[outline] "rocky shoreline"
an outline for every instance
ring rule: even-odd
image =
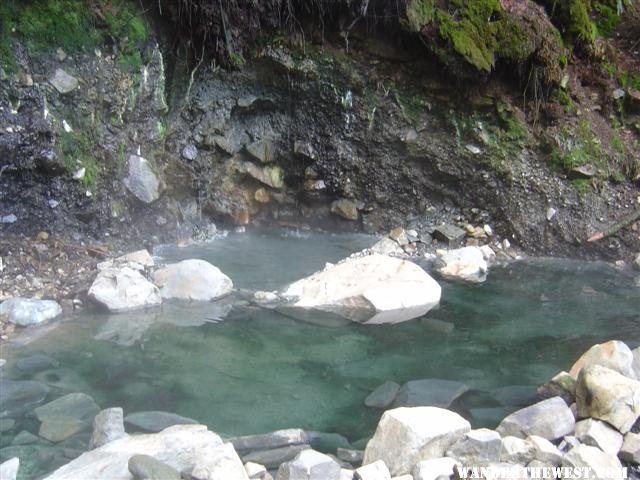
[[[358,449],[339,436],[295,429],[225,439],[192,420],[165,412],[139,412],[124,416],[121,408],[100,409],[90,397],[81,393],[73,393],[34,408],[40,424],[40,436],[59,442],[93,426],[90,442],[76,458],[43,478],[50,480],[101,478],[117,479],[266,480],[428,480],[471,477],[476,478],[501,478],[505,471],[512,472],[510,478],[540,478],[559,467],[572,468],[564,472],[587,471],[602,480],[612,478],[640,478],[640,347],[632,351],[621,341],[610,341],[594,346],[584,353],[567,372],[561,372],[537,390],[540,401],[506,416],[495,429],[475,429],[460,415],[444,408],[426,405],[392,408],[384,412],[373,437]],[[4,394],[4,407],[25,408],[12,394],[25,389],[28,382],[15,382]],[[0,465],[3,480],[16,480],[20,459],[13,458]],[[32,390],[29,397],[31,409],[45,398]]]

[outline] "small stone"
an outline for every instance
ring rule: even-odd
[[[351,221],[356,221],[359,219],[359,215],[358,208],[356,202],[346,199],[336,200],[337,201],[332,202],[331,207],[331,213],[338,216]]]
[[[552,207],[550,207],[547,209],[546,216],[547,221],[551,221],[553,219],[557,212],[557,210]]]
[[[480,148],[476,146],[471,144],[467,144],[465,147],[469,152],[475,155],[482,153]]]
[[[567,404],[572,404],[575,400],[576,387],[577,383],[576,379],[567,372],[564,371],[559,373],[546,383],[538,388],[537,391],[538,395],[542,398],[551,398],[557,396],[561,397]]]
[[[297,455],[292,461],[281,465],[276,476],[276,480],[340,480],[341,470],[340,465],[328,456],[313,450],[304,450]]]
[[[575,430],[575,436],[581,443],[599,448],[606,453],[613,455],[617,455],[623,443],[623,435],[605,423],[601,421],[589,418],[576,423]]]
[[[157,479],[158,480],[181,480],[181,476],[180,473],[171,467],[149,455],[139,454],[131,456],[128,462],[128,469],[134,479],[139,480]]]
[[[617,100],[623,98],[626,94],[625,90],[621,88],[618,88],[614,90],[612,95],[613,95],[614,100]]]
[[[499,461],[502,448],[502,442],[500,434],[492,430],[483,428],[469,431],[460,439],[447,451],[446,456],[455,458],[459,461],[467,465],[480,465]]]
[[[254,194],[254,199],[258,202],[264,204],[268,204],[271,200],[271,196],[267,190],[266,189],[261,187],[256,190]]]
[[[0,320],[7,320],[11,323],[21,326],[28,326],[40,324],[58,317],[62,312],[62,308],[57,302],[50,300],[29,299],[16,297],[5,300],[0,306]]]
[[[271,475],[270,475],[265,466],[257,463],[251,462],[247,462],[244,466],[246,472],[250,480],[263,480],[272,479]]]
[[[511,245],[508,239],[504,239],[501,244],[504,250],[507,250],[511,248]]]
[[[53,76],[49,80],[49,82],[59,93],[64,94],[68,93],[74,90],[78,87],[79,83],[77,79],[66,72],[62,69],[58,68],[55,71]]]
[[[58,47],[56,50],[56,56],[59,61],[62,62],[67,58],[67,54],[66,53],[62,48]]]
[[[573,448],[574,448],[580,444],[579,440],[572,435],[566,435],[558,445],[558,449],[562,452],[567,452]]]
[[[124,180],[124,184],[131,194],[144,203],[148,204],[157,200],[160,195],[160,182],[147,160],[137,155],[131,155],[128,160],[128,175]]]
[[[21,445],[27,445],[37,443],[40,441],[40,438],[33,434],[23,429],[18,435],[17,434],[11,443],[12,446]]]
[[[247,174],[259,182],[274,189],[282,189],[285,187],[284,172],[280,166],[272,164],[262,166],[258,166],[250,162],[244,162],[239,167],[240,171]]]
[[[587,179],[587,180],[592,178],[596,175],[597,171],[593,166],[589,165],[581,165],[583,166],[578,166],[571,169],[569,173],[569,178],[574,179]]]
[[[192,161],[196,159],[198,154],[198,150],[196,146],[193,144],[187,144],[183,149],[181,153],[183,158],[189,161]]]
[[[493,234],[493,230],[490,225],[486,224],[483,227],[483,229],[485,233],[488,237],[491,237]]]
[[[366,406],[376,408],[384,409],[391,405],[396,397],[397,394],[401,387],[398,383],[391,381],[386,381],[367,396],[364,402]]]
[[[10,214],[0,217],[0,223],[4,223],[8,224],[15,223],[17,220],[17,218],[15,214]]]
[[[5,480],[16,480],[20,463],[20,458],[14,457],[0,464],[0,479]]]
[[[433,237],[438,240],[445,242],[448,246],[456,246],[460,245],[466,234],[464,230],[454,225],[440,225],[434,229],[433,233]]]
[[[407,245],[409,242],[407,235],[404,229],[398,226],[389,232],[389,238],[395,241],[398,245],[403,246]]]
[[[624,441],[622,446],[619,452],[619,458],[625,461],[636,465],[640,465],[640,434],[636,433],[628,432],[624,437]]]
[[[326,189],[326,185],[324,180],[320,179],[309,179],[304,182],[304,187],[303,187],[305,191],[319,191],[324,190]]]
[[[246,146],[247,152],[262,163],[269,163],[275,161],[275,149],[272,141],[268,139],[264,139],[252,143]]]
[[[57,207],[58,206],[60,202],[56,200],[52,199],[49,199],[47,203],[48,203],[49,207],[53,209]]]
[[[640,270],[640,253],[638,253],[635,258],[633,264],[633,265],[636,270]]]
[[[86,168],[84,167],[79,168],[81,169],[76,170],[73,174],[73,179],[76,180],[80,180],[84,179],[86,172]]]

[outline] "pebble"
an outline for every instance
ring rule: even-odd
[[[8,214],[10,215],[7,215],[0,217],[0,223],[14,223],[18,220],[17,219],[16,215],[12,214]]]

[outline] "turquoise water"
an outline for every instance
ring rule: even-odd
[[[442,304],[424,318],[396,325],[378,326],[353,324],[331,328],[300,322],[273,311],[247,305],[231,307],[227,304],[168,305],[152,313],[86,316],[67,322],[26,346],[4,351],[9,362],[4,371],[10,378],[35,379],[51,385],[50,399],[77,390],[90,394],[101,407],[122,406],[126,413],[142,410],[166,410],[195,419],[224,435],[249,434],[291,427],[340,433],[353,442],[371,434],[382,412],[363,406],[364,397],[387,379],[400,383],[415,379],[434,378],[458,380],[472,388],[456,407],[477,426],[494,426],[503,415],[519,407],[508,386],[530,387],[515,390],[526,393],[564,369],[592,344],[615,338],[625,340],[632,348],[640,344],[640,289],[632,275],[621,273],[605,264],[539,259],[493,267],[486,282],[472,285],[443,281]],[[275,290],[376,241],[370,236],[271,231],[229,235],[202,246],[163,249],[158,252],[167,262],[200,257],[218,266],[233,279],[237,288],[256,290]],[[60,366],[31,375],[21,375],[14,365],[16,359],[42,352],[60,362]],[[37,422],[27,414],[16,419],[17,425],[0,437],[0,447],[6,447],[23,428],[37,434]],[[40,473],[61,459],[54,455],[49,464],[41,463],[32,471]],[[0,449],[0,462],[16,450]]]

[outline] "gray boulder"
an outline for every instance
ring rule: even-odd
[[[78,80],[74,77],[62,69],[58,67],[55,71],[53,75],[49,80],[49,82],[59,93],[64,94],[69,93],[77,88],[79,84]]]
[[[164,480],[181,480],[181,476],[179,472],[173,468],[158,460],[151,456],[143,454],[136,454],[131,457],[128,462],[128,469],[135,480],[147,480],[151,479]]]
[[[624,441],[619,453],[619,458],[625,461],[636,465],[640,465],[640,434],[629,432],[624,437]]]
[[[44,354],[35,354],[30,356],[18,359],[16,366],[20,371],[26,374],[34,373],[52,368],[56,368],[60,365],[58,361]]]
[[[235,437],[228,440],[240,454],[258,450],[265,450],[288,446],[292,445],[309,444],[310,440],[308,435],[303,429],[285,429],[262,434]]]
[[[99,272],[88,292],[89,298],[101,305],[111,312],[122,312],[161,305],[162,301],[158,288],[137,271],[128,267],[120,268],[107,268]]]
[[[632,352],[633,357],[632,366],[635,376],[635,378],[640,380],[640,347],[636,347]]]
[[[157,411],[142,411],[129,414],[124,419],[125,424],[138,430],[151,433],[160,432],[171,426],[178,425],[186,425],[195,424],[199,423],[195,420],[169,412]]]
[[[160,195],[160,181],[147,160],[137,155],[131,155],[128,160],[128,174],[123,183],[129,192],[142,202],[148,204],[157,200]]]
[[[554,397],[549,399],[544,400],[533,405],[517,411],[504,418],[496,430],[504,436],[512,435],[523,439],[530,435],[536,435],[549,440],[554,440],[574,432],[575,419],[571,410],[563,400],[559,397]]]
[[[233,290],[233,284],[230,278],[213,265],[203,260],[197,259],[188,259],[174,264],[168,265],[156,271],[153,277],[154,283],[160,287],[160,294],[163,299],[171,299],[201,301],[210,301],[227,295]]]
[[[18,415],[32,409],[35,406],[43,402],[50,390],[48,386],[42,383],[35,381],[15,381],[0,376],[0,417],[9,417]]]
[[[357,221],[359,217],[359,211],[357,202],[351,200],[345,199],[340,199],[332,202],[330,209],[331,213],[342,218],[346,220],[353,221]]]
[[[535,459],[535,448],[529,441],[513,436],[505,436],[502,440],[502,449],[500,455],[500,461],[518,465],[526,465]]]
[[[363,463],[367,464],[382,459],[388,467],[392,475],[398,475],[410,473],[414,465],[420,461],[444,456],[445,452],[470,429],[469,423],[459,415],[451,411],[435,407],[418,407],[408,408],[403,407],[386,411],[383,415],[372,438],[366,446]]]
[[[587,366],[594,365],[598,365],[608,368],[628,377],[635,378],[635,373],[633,369],[633,353],[625,343],[616,340],[612,340],[601,344],[597,344],[593,346],[578,359],[571,368],[569,373],[576,379],[581,369]]]
[[[76,434],[89,428],[94,417],[100,410],[99,406],[94,402],[93,398],[83,393],[71,393],[34,409],[38,419],[41,423],[39,431],[39,435],[43,438],[52,442],[59,442],[71,437]]]
[[[581,369],[578,378],[578,383],[576,392],[578,412],[579,417],[584,418],[590,417],[607,422],[623,434],[629,431],[640,415],[640,381],[633,380],[613,370],[597,365],[591,365]]]
[[[592,473],[600,480],[615,479],[622,479],[622,467],[620,462],[616,456],[605,453],[596,447],[585,445],[578,445],[570,450],[564,457],[562,466],[577,468],[590,468]]]
[[[19,326],[25,327],[40,324],[57,317],[62,314],[62,308],[56,301],[48,300],[30,299],[17,297],[15,298],[9,298],[0,304],[0,320],[4,320]]]
[[[386,381],[369,394],[365,399],[364,403],[366,406],[383,409],[392,404],[397,394],[400,389],[400,385],[398,383],[391,381]]]
[[[95,416],[93,424],[93,430],[90,442],[90,448],[96,448],[123,437],[125,434],[123,419],[123,409],[118,407],[104,409]]]
[[[553,444],[548,440],[535,435],[531,435],[526,439],[534,448],[534,459],[547,465],[554,466],[558,466],[562,464],[563,455],[561,451]]]
[[[612,427],[602,421],[589,418],[576,423],[575,430],[575,437],[583,444],[597,447],[606,453],[613,455],[617,455],[623,443],[623,435]]]
[[[468,432],[454,444],[451,447],[446,453],[447,457],[452,457],[467,465],[485,465],[485,464],[499,461],[502,448],[502,442],[500,434],[492,430],[482,428]]]
[[[449,408],[453,402],[469,390],[469,387],[460,382],[450,380],[434,379],[423,379],[406,382],[398,392],[393,403],[394,407],[430,406],[444,408]]]
[[[341,474],[341,469],[339,464],[330,457],[326,455],[313,450],[304,450],[297,455],[292,461],[282,464],[278,470],[275,480],[340,480]]]
[[[446,224],[435,227],[432,234],[433,238],[434,238],[445,243],[449,246],[458,246],[462,241],[466,235],[466,232],[462,229],[454,225]]]

